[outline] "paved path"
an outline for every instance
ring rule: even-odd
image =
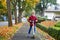
[[[15,32],[15,34],[12,39],[11,37],[11,40],[45,40],[45,39],[42,35],[37,32],[36,33],[36,38],[35,39],[27,38],[27,34],[29,27],[29,25],[25,24],[21,27],[22,28],[18,30],[16,34]],[[31,31],[31,35],[32,37],[32,33]]]

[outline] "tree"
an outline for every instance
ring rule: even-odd
[[[12,2],[11,2],[13,6],[14,10],[15,20],[15,24],[19,23],[17,21],[17,9],[16,8],[17,4],[17,0],[12,0]]]
[[[3,19],[1,15],[3,15],[4,14],[5,16],[7,13],[6,2],[5,0],[0,0],[0,19]],[[5,13],[6,13],[6,14],[5,14]]]
[[[44,16],[44,11],[47,7],[47,4],[50,3],[56,5],[56,0],[41,0],[39,4],[37,5],[36,6],[35,10],[40,12],[41,16]]]
[[[0,12],[2,12],[2,14],[7,12],[6,4],[6,0],[1,0],[0,3]]]
[[[19,14],[18,19],[18,21],[21,22],[22,13],[24,10],[27,11],[34,9],[36,4],[39,3],[39,0],[18,0],[19,12],[18,16]]]
[[[10,4],[10,0],[6,0],[7,4],[7,8],[8,12],[7,10],[8,14],[8,26],[12,26],[12,20],[11,11]]]
[[[6,8],[6,0],[1,0],[2,5]]]

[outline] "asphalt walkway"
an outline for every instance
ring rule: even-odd
[[[24,24],[17,32],[18,33],[14,33],[16,34],[10,39],[13,40],[46,40],[44,36],[37,32],[36,33],[36,38],[35,39],[29,38],[27,38],[27,33],[29,29],[29,25],[28,24]],[[32,30],[31,32],[31,37],[32,35]]]

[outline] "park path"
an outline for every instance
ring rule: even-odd
[[[36,38],[35,39],[27,38],[27,33],[29,29],[29,25],[27,23],[23,25],[15,34],[11,39],[12,40],[46,40],[44,36],[41,34],[37,32],[36,33]],[[31,37],[32,35],[32,30],[31,32]]]

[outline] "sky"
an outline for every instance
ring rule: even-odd
[[[57,3],[60,4],[60,0],[57,0]]]

